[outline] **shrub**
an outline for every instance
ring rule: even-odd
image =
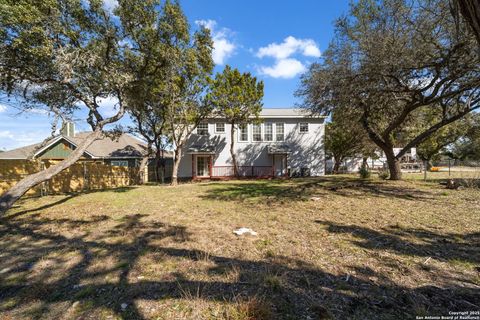
[[[363,179],[367,179],[370,178],[371,173],[370,172],[368,169],[368,167],[364,165],[363,164],[359,170],[360,177]]]

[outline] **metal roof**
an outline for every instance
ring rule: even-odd
[[[296,108],[264,108],[260,113],[260,118],[321,118],[321,116],[315,115],[314,115],[309,111],[304,109]]]

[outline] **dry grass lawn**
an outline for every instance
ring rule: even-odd
[[[445,315],[450,311],[480,310],[480,189],[447,190],[437,183],[426,183],[416,180],[393,182],[375,180],[361,181],[351,176],[310,179],[212,182],[180,185],[176,188],[161,186],[145,186],[84,194],[25,199],[0,220],[0,319],[232,319],[414,319],[416,315]],[[258,232],[258,236],[236,236],[231,232],[238,227],[249,227]]]

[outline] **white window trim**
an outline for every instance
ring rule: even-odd
[[[275,127],[274,122],[271,122],[270,121],[262,123],[263,131],[262,130],[263,137],[262,142],[274,142],[275,140]],[[265,138],[266,132],[265,128],[265,124],[268,124],[266,123],[271,124],[271,131],[272,139],[270,140],[266,140]]]
[[[250,136],[251,138],[250,131],[250,125],[248,124],[246,124],[247,130],[247,139],[245,140],[241,140],[241,130],[240,125],[235,125],[238,127],[236,128],[237,134],[237,142],[242,143],[249,143],[250,141]]]
[[[198,126],[201,124],[199,123],[195,129],[195,133],[202,136],[208,136],[210,132],[209,128],[210,127],[208,122],[207,124],[206,122],[207,126],[207,134],[203,135],[205,134],[199,134],[198,131]],[[205,124],[204,122],[203,124]]]
[[[264,142],[263,135],[264,132],[263,123],[259,123],[261,124],[252,124],[251,127],[251,141],[255,143],[260,143]],[[260,140],[254,140],[253,135],[254,137],[254,133],[253,131],[254,125],[258,125],[258,126],[260,129]]]
[[[226,132],[226,123],[224,122],[218,122],[214,124],[215,129],[214,127],[214,129],[216,134],[225,134]],[[224,129],[223,133],[222,131],[217,131],[217,124],[222,124],[224,125]]]
[[[274,141],[277,142],[285,142],[286,130],[285,122],[274,122],[275,126],[274,131]],[[277,140],[277,124],[283,124],[283,140]]]
[[[298,132],[301,134],[308,134],[310,130],[310,127],[308,122],[299,122],[298,125]],[[301,126],[302,124],[306,124],[307,126],[307,131],[303,132],[301,130]]]

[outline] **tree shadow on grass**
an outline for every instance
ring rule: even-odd
[[[321,198],[327,195],[334,195],[352,198],[372,197],[387,198],[396,198],[404,200],[422,201],[435,200],[433,193],[415,188],[384,182],[374,181],[342,176],[338,177],[333,177],[303,178],[302,179],[241,181],[235,180],[222,182],[205,184],[206,189],[205,194],[201,196],[203,199],[225,201],[237,201],[242,202],[248,200],[255,200],[259,201],[266,200],[271,202],[296,201],[303,201],[311,199],[312,197]]]
[[[66,231],[62,233],[54,231],[55,220],[34,216],[27,219],[3,219],[0,225],[0,244],[2,255],[0,266],[0,301],[8,301],[8,304],[0,304],[0,314],[23,309],[36,302],[37,308],[26,316],[32,318],[53,317],[52,309],[62,303],[66,304],[61,311],[64,316],[72,318],[98,316],[107,310],[110,314],[123,319],[149,319],[148,311],[138,306],[137,301],[163,302],[169,299],[213,301],[232,304],[238,300],[260,297],[266,301],[273,311],[272,319],[292,319],[297,318],[325,319],[330,314],[336,318],[378,319],[407,318],[426,310],[431,314],[444,314],[448,311],[471,309],[480,296],[477,288],[457,284],[451,281],[447,290],[432,285],[410,288],[390,280],[389,276],[366,267],[354,265],[350,268],[356,273],[348,274],[335,274],[324,271],[304,261],[283,256],[271,256],[263,260],[254,261],[235,257],[228,257],[201,250],[182,248],[183,243],[190,241],[191,235],[185,226],[167,225],[158,221],[147,221],[147,215],[138,214],[125,217],[105,231],[94,235],[73,235]],[[153,255],[160,270],[167,267],[163,263],[180,259],[194,270],[199,266],[207,264],[207,273],[199,280],[194,277],[195,273],[186,273],[175,268],[169,272],[154,273],[148,278],[139,277],[137,268],[145,255]],[[388,234],[376,233],[363,229],[341,226],[319,221],[332,232],[354,232],[365,239],[375,237],[385,242],[395,242],[394,250],[401,250],[401,239]],[[61,219],[62,227],[68,227],[72,230],[88,226],[95,227],[100,223],[98,219],[86,220],[81,224],[76,220]],[[424,247],[405,253],[424,256]],[[389,261],[392,267],[398,269],[402,266],[396,261]],[[74,306],[77,301],[85,306],[78,311]],[[375,244],[366,243],[365,248],[372,250]],[[413,233],[423,239],[427,234]],[[170,240],[169,245],[161,245],[164,240]],[[436,273],[440,283],[443,274]],[[438,246],[427,250],[442,250]],[[164,314],[166,310],[159,310],[160,314]],[[109,259],[115,263],[106,264]],[[463,248],[471,252],[468,246]],[[69,267],[60,267],[66,263]]]
[[[307,200],[312,193],[310,189],[311,185],[308,183],[300,183],[299,181],[281,180],[263,180],[253,181],[245,180],[243,181],[232,181],[212,183],[203,186],[209,187],[201,197],[205,199],[225,201],[238,201],[242,202],[248,200],[287,200],[302,201]]]
[[[370,250],[382,250],[392,251],[404,255],[423,257],[427,258],[431,257],[441,261],[456,261],[476,264],[480,263],[480,232],[469,233],[465,234],[439,233],[424,229],[406,228],[397,225],[393,225],[382,228],[379,231],[356,225],[344,225],[329,221],[315,220],[315,222],[326,227],[327,232],[338,234],[350,234],[356,238],[350,241],[356,246]]]
[[[97,193],[104,192],[125,193],[134,190],[138,188],[137,186],[129,186],[125,187],[114,188],[108,189],[88,190],[77,192],[67,193],[63,195],[55,195],[55,197],[61,197],[57,201],[51,202],[41,206],[29,209],[19,211],[12,213],[7,213],[7,216],[11,219],[24,215],[28,213],[36,212],[51,208],[64,203],[72,199],[82,195]],[[21,205],[15,204],[12,209],[20,208]],[[35,196],[36,199],[41,199],[42,197]],[[22,201],[27,198],[22,198],[21,202]]]

